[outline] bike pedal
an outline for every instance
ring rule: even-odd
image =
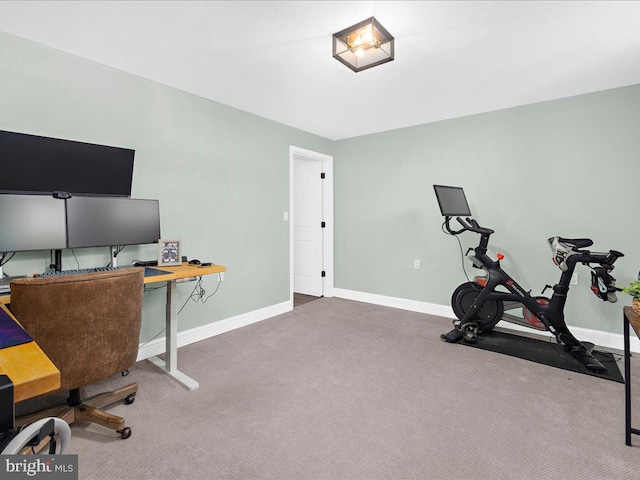
[[[446,341],[448,343],[457,343],[463,336],[463,335],[462,331],[456,328],[446,334],[441,334],[441,339]]]
[[[590,371],[596,373],[605,373],[608,371],[606,367],[599,360],[595,358],[589,350],[587,345],[586,348],[572,348],[571,351],[576,358]]]

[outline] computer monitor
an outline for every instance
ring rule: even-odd
[[[458,216],[472,216],[463,189],[460,187],[433,185],[442,215],[451,217]]]
[[[107,246],[116,246],[157,243],[160,237],[159,201],[155,200],[120,198],[114,197],[73,197],[66,200],[67,210],[67,248],[73,248]]]
[[[0,194],[0,252],[11,252],[65,249],[66,245],[65,201],[48,196],[36,195],[24,195]]]

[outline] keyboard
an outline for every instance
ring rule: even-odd
[[[95,267],[97,268],[92,268],[72,270],[65,270],[57,272],[56,271],[37,274],[34,274],[34,277],[43,278],[58,277],[74,275],[79,275],[83,274],[100,272],[115,271],[119,269],[118,267]]]

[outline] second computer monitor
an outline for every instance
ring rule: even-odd
[[[127,245],[157,243],[160,236],[159,202],[155,200],[103,197],[73,197],[67,200],[67,238],[68,248]]]
[[[56,199],[51,196],[0,194],[0,252],[13,252],[60,249],[66,248],[65,216],[65,207],[64,200]]]

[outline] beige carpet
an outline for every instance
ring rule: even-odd
[[[71,451],[79,454],[81,479],[522,479],[640,479],[640,437],[634,436],[635,447],[624,446],[624,388],[620,384],[486,351],[443,343],[438,337],[451,326],[447,319],[333,298],[322,298],[298,307],[292,312],[179,349],[179,368],[200,382],[199,390],[188,392],[145,361],[136,364],[127,380],[117,376],[100,386],[104,388],[131,380],[140,382],[138,397],[133,405],[115,404],[110,411],[125,416],[134,433],[125,441],[100,426],[81,424],[72,427]],[[634,358],[636,411],[640,409],[640,363]],[[634,424],[640,427],[640,416],[635,414]]]

